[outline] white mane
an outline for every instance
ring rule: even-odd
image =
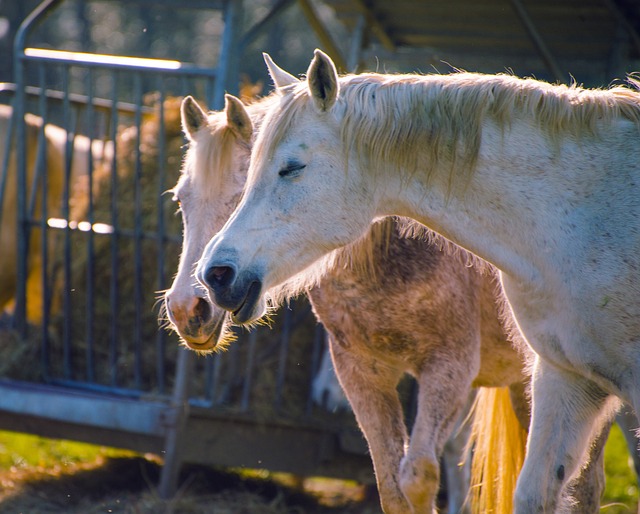
[[[426,173],[438,162],[448,162],[458,173],[472,170],[479,151],[482,122],[490,117],[506,128],[515,117],[529,117],[553,138],[566,134],[581,136],[594,133],[620,116],[640,125],[640,81],[629,78],[630,87],[618,86],[607,89],[587,89],[577,86],[554,85],[536,80],[501,74],[492,75],[461,72],[448,75],[388,75],[374,74],[341,76],[339,100],[344,110],[342,117],[342,135],[346,150],[355,150],[357,156],[368,156],[372,169],[393,165],[400,170],[420,170]],[[269,127],[257,141],[254,151],[259,158],[264,153],[266,158],[281,140],[296,116],[305,108],[313,108],[306,81],[289,87],[278,108],[267,116]],[[426,159],[426,165],[418,166],[418,159]]]

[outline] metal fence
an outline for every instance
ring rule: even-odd
[[[331,414],[315,407],[310,399],[311,383],[324,347],[324,334],[303,300],[279,313],[273,328],[239,334],[239,339],[227,353],[198,358],[181,348],[176,336],[158,328],[156,296],[170,285],[181,247],[181,225],[166,190],[176,184],[184,141],[180,130],[179,99],[189,93],[216,109],[235,78],[229,74],[240,2],[220,2],[226,24],[217,68],[207,69],[172,61],[56,51],[26,47],[27,34],[62,2],[47,0],[23,24],[15,41],[16,83],[1,86],[2,101],[13,106],[7,126],[0,179],[0,239],[15,235],[15,253],[3,248],[3,266],[15,283],[10,330],[1,330],[8,362],[0,371],[0,427],[149,451],[165,455],[162,493],[170,494],[181,461],[284,470],[301,474],[320,474],[371,480],[371,466],[351,414]]]

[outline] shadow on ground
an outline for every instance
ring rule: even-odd
[[[30,473],[26,476],[18,470],[3,480],[0,510],[3,514],[47,514],[51,513],[82,514],[112,513],[117,514],[205,514],[379,514],[378,500],[374,491],[352,485],[341,488],[338,481],[327,481],[324,492],[321,480],[313,485],[314,495],[305,490],[305,482],[289,479],[290,484],[268,478],[243,477],[238,473],[218,470],[202,466],[185,466],[182,471],[177,494],[170,500],[161,500],[156,491],[161,469],[158,463],[142,457],[105,458],[88,469],[77,469],[72,472],[45,470]]]

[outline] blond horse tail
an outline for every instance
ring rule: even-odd
[[[513,510],[513,497],[517,479],[524,460],[527,433],[520,425],[512,406],[508,387],[500,388],[481,388],[478,392],[472,411],[473,421],[469,447],[472,451],[470,500],[471,509],[474,514],[511,514]]]

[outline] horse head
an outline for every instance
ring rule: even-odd
[[[367,186],[354,168],[357,160],[344,150],[340,128],[339,81],[335,66],[328,56],[317,50],[309,67],[306,80],[299,81],[279,68],[266,56],[267,65],[278,92],[278,100],[271,105],[259,130],[253,149],[245,193],[239,206],[223,228],[207,245],[196,271],[197,279],[208,289],[214,303],[231,312],[231,319],[236,323],[244,324],[253,322],[265,314],[271,298],[288,297],[304,289],[321,276],[322,270],[315,264],[335,249],[353,241],[365,233],[374,217],[373,207],[375,190]]]
[[[227,96],[224,111],[207,115],[193,98],[187,96],[181,106],[182,127],[188,141],[188,146],[181,176],[173,191],[175,201],[179,204],[183,220],[183,247],[178,271],[171,287],[165,294],[165,305],[168,318],[187,346],[200,352],[223,347],[228,340],[228,317],[225,311],[211,303],[205,290],[194,278],[193,269],[205,245],[223,224],[237,203],[245,180],[253,134],[253,125],[250,117],[241,102],[234,97]]]

